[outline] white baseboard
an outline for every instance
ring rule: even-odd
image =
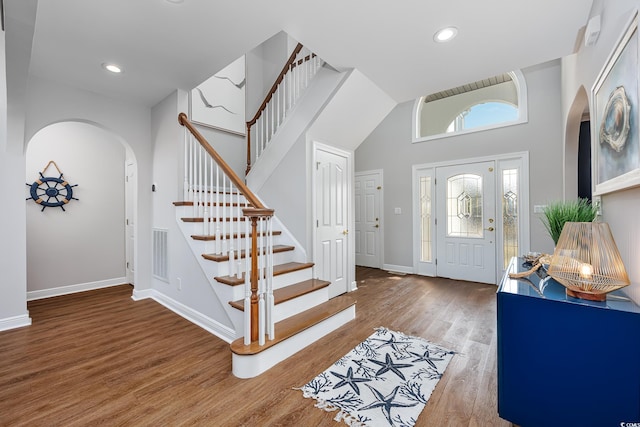
[[[197,311],[196,311],[156,290],[152,290],[134,291],[132,298],[137,301],[143,299],[150,298],[182,317],[202,328],[228,343],[234,341],[237,337],[235,330],[224,325]]]
[[[406,266],[387,264],[383,264],[383,265],[382,269],[387,271],[403,273],[408,274],[413,274],[414,270],[412,266]]]
[[[109,287],[128,283],[126,277],[117,278],[104,280],[79,284],[46,289],[27,292],[27,301],[29,301],[47,298],[64,295],[87,291]]]
[[[152,289],[138,290],[134,288],[131,298],[135,301],[137,301],[145,299],[153,298],[154,296],[155,291]]]
[[[25,315],[15,316],[7,318],[0,319],[0,331],[3,331],[31,325],[32,323],[31,319],[26,313]]]

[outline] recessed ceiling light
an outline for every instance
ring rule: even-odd
[[[118,66],[114,64],[108,63],[103,63],[102,66],[105,69],[113,73],[121,73],[122,71],[122,69]]]
[[[458,31],[459,30],[455,27],[447,27],[437,31],[434,35],[434,41],[439,42],[446,42],[452,40],[457,35]]]

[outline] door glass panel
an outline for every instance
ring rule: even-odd
[[[518,169],[505,169],[502,173],[502,201],[503,223],[503,252],[504,256],[503,263],[503,268],[507,267],[510,259],[518,254],[518,231],[519,227],[518,206]]]
[[[482,176],[473,174],[461,174],[448,178],[447,183],[447,236],[452,237],[479,238],[483,238],[482,185]]]
[[[419,178],[420,200],[420,215],[421,261],[426,262],[432,262],[432,236],[431,229],[432,207],[431,182],[431,176],[422,176]]]

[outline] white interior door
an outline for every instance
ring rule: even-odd
[[[349,174],[347,157],[321,149],[316,149],[316,209],[317,227],[315,260],[316,264],[316,274],[319,279],[330,281],[329,296],[334,297],[348,291],[348,253],[349,249],[348,240],[349,226],[348,203],[348,186]]]
[[[437,256],[437,276],[496,284],[496,232],[495,209],[495,161],[483,162],[442,167],[436,168]]]
[[[381,212],[382,182],[382,171],[357,173],[355,176],[354,188],[355,200],[354,208],[355,224],[355,247],[356,265],[377,268],[381,268],[381,237],[383,233],[382,229]]]
[[[135,269],[134,256],[135,234],[135,220],[134,209],[136,197],[136,187],[137,183],[136,170],[136,164],[128,161],[125,168],[125,220],[126,246],[125,250],[126,266],[126,276],[129,283],[134,284],[134,275]]]

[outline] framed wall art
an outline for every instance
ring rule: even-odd
[[[608,193],[640,185],[640,141],[638,128],[640,116],[639,112],[638,61],[639,56],[638,31],[638,15],[636,11],[615,46],[598,77],[592,89],[592,115],[595,119],[592,135],[592,153],[594,160],[594,171],[595,195]]]
[[[232,63],[190,91],[190,119],[195,123],[240,135],[245,135],[246,131],[245,108],[245,85],[246,81],[245,62],[246,57],[242,56]]]

